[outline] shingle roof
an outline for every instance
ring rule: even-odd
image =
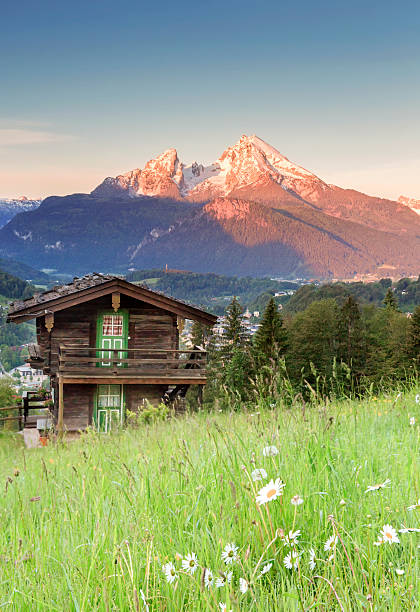
[[[14,319],[14,315],[18,316],[26,316],[17,314],[21,311],[25,311],[48,303],[68,295],[77,293],[81,291],[113,281],[118,281],[126,285],[133,285],[146,291],[148,295],[160,296],[192,311],[197,311],[213,324],[216,320],[216,317],[198,307],[159,291],[153,290],[145,284],[139,283],[130,283],[119,277],[114,275],[107,275],[99,273],[91,273],[80,278],[75,277],[71,283],[55,287],[42,293],[38,293],[31,297],[25,300],[16,300],[10,304],[9,309],[8,316]],[[42,313],[35,313],[30,310],[32,317]]]
[[[105,283],[116,278],[115,276],[96,273],[91,273],[80,278],[75,277],[71,283],[55,287],[42,293],[35,293],[32,297],[25,300],[17,300],[11,303],[9,307],[9,314],[11,314],[30,307],[40,305],[44,303],[61,297],[70,294]]]

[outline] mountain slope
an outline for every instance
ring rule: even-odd
[[[132,261],[138,268],[159,267],[167,264],[195,271],[211,270],[215,272],[232,274],[281,275],[296,277],[314,276],[344,278],[359,273],[380,272],[380,266],[387,266],[385,275],[397,269],[401,275],[417,274],[420,262],[419,257],[412,259],[413,250],[419,245],[415,238],[408,238],[403,242],[396,236],[375,230],[353,222],[345,221],[314,211],[308,207],[284,205],[281,209],[241,200],[219,198],[206,205],[187,219],[180,221],[167,233],[144,245],[133,253]]]

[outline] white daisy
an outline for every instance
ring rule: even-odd
[[[282,495],[282,489],[286,486],[279,477],[274,481],[272,480],[257,493],[256,502],[260,505],[262,505],[277,498]]]
[[[417,394],[415,397],[415,401],[418,405],[420,402],[420,394]]]
[[[340,506],[342,506],[346,505],[346,501],[343,499],[341,499],[339,503]]]
[[[259,578],[260,578],[268,572],[269,572],[272,567],[273,563],[270,562],[263,566],[263,567],[258,577]]]
[[[408,507],[407,506],[407,510],[411,511],[416,509],[419,508],[420,508],[420,497],[417,502],[416,504],[415,502],[415,504]]]
[[[291,502],[292,505],[297,506],[303,504],[304,500],[303,499],[300,495],[294,495],[296,496],[292,497]]]
[[[162,566],[162,570],[164,573],[166,577],[167,582],[171,584],[172,583],[178,578],[178,574],[174,565],[172,562],[168,562],[168,563]]]
[[[244,594],[248,591],[248,583],[243,577],[239,578],[239,588],[241,593]]]
[[[410,416],[409,422],[410,426],[414,426],[416,422],[416,420],[414,416],[412,416],[411,418]]]
[[[335,549],[338,539],[337,535],[331,535],[327,540],[324,545],[324,551],[331,551]]]
[[[375,546],[380,546],[384,543],[384,539],[380,536],[378,536],[378,540],[375,542],[374,543]]]
[[[214,578],[213,573],[210,569],[206,568],[204,574],[204,583],[207,588],[210,588],[214,583]]]
[[[381,483],[373,485],[368,486],[368,487],[365,492],[366,493],[367,492],[379,490],[387,487],[391,482],[391,480],[390,479],[386,479],[383,483]]]
[[[187,554],[185,559],[182,560],[182,568],[188,573],[192,575],[193,575],[196,570],[198,566],[198,562],[196,554],[194,552]]]
[[[233,573],[232,571],[230,572],[225,573],[227,574],[223,574],[216,579],[215,584],[216,588],[222,588],[224,587],[231,582]]]
[[[263,456],[267,457],[270,456],[275,456],[279,454],[279,452],[276,446],[272,445],[273,446],[267,446],[263,448]]]
[[[298,567],[300,554],[296,551],[292,551],[285,556],[283,562],[286,568],[289,569],[295,569],[295,571]]]
[[[395,543],[400,543],[400,541],[396,531],[391,525],[387,524],[386,525],[385,524],[380,532],[380,535],[384,543],[387,542],[390,544]]]
[[[254,482],[263,480],[263,479],[267,478],[267,473],[265,469],[261,468],[256,468],[258,469],[253,470],[251,474],[252,479]]]
[[[239,547],[232,543],[228,543],[225,547],[221,555],[222,559],[225,563],[227,565],[237,561],[238,557],[238,553]]]
[[[404,575],[405,571],[404,569],[400,569],[396,568],[395,570],[396,574],[402,576],[400,575]]]
[[[291,529],[287,535],[283,537],[283,543],[288,546],[292,546],[296,545],[301,534],[301,530],[292,531]]]
[[[311,570],[314,570],[316,565],[316,557],[315,552],[313,548],[312,547],[309,551],[309,556],[310,558],[309,562],[309,566]]]

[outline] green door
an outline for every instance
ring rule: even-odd
[[[118,350],[118,358],[126,358],[127,354],[124,350],[128,348],[128,311],[119,311],[118,313],[112,312],[106,312],[102,313],[98,316],[97,331],[97,349],[109,349],[109,351],[99,351],[97,356],[102,358],[102,363],[97,363],[101,367],[107,367],[112,366],[111,357],[116,354],[111,351],[115,349]],[[117,362],[117,365],[122,366],[123,364]]]
[[[97,431],[101,433],[108,433],[116,430],[121,427],[123,420],[123,389],[122,385],[106,384],[99,384],[97,388],[94,416],[94,421]]]

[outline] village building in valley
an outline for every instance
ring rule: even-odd
[[[128,411],[137,412],[146,400],[154,404],[184,396],[189,385],[204,385],[206,381],[206,352],[200,347],[184,350],[179,350],[179,331],[185,318],[196,321],[206,326],[214,326],[216,317],[200,309],[142,286],[131,283],[114,276],[91,273],[68,284],[11,304],[7,321],[17,323],[36,318],[37,344],[30,346],[30,365],[50,377],[53,400],[52,413],[57,431],[81,431],[92,425],[100,432],[107,432],[123,424]]]

